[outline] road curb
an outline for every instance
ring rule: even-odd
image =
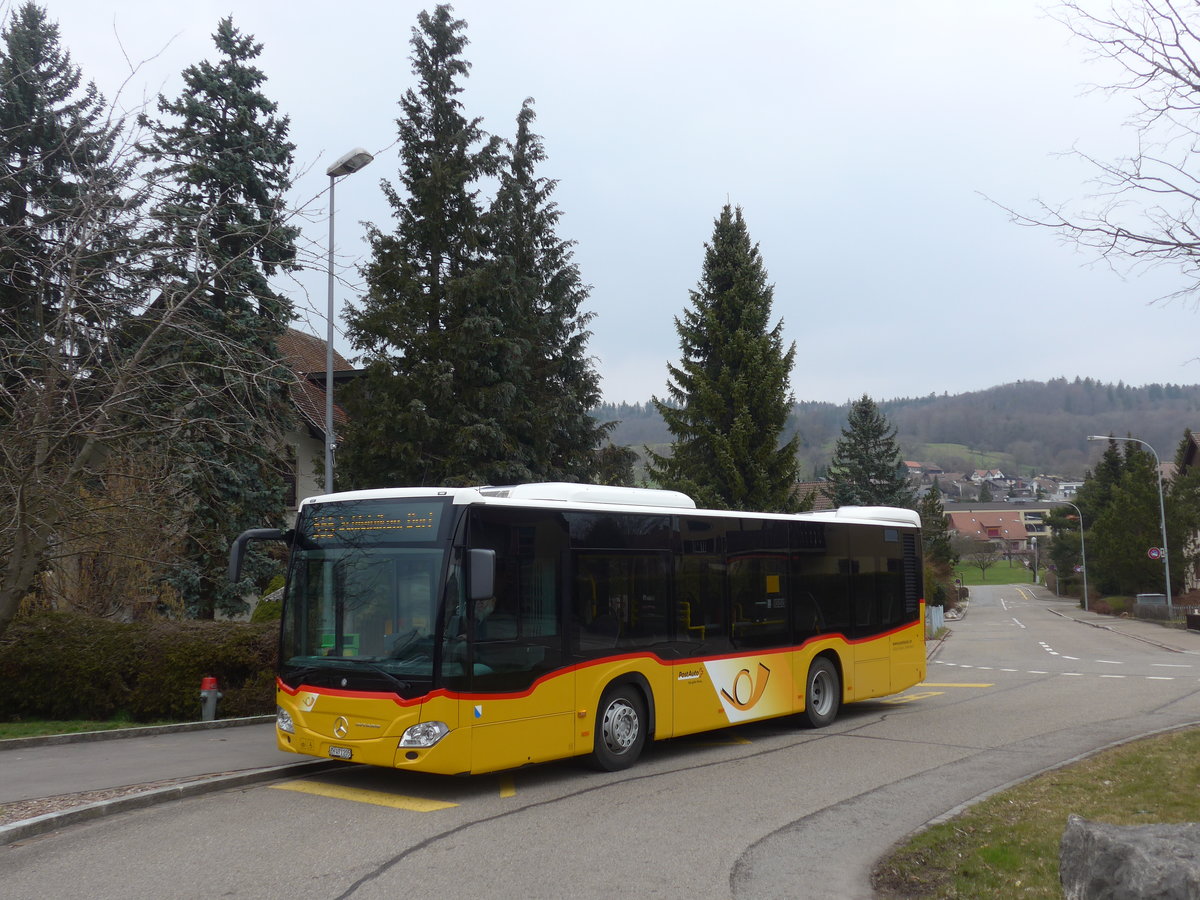
[[[0,740],[0,751],[15,750],[83,742],[101,741],[224,728],[273,722],[275,715],[263,715],[218,720],[207,722],[194,722],[93,731]]]
[[[281,765],[198,779],[49,813],[0,827],[0,846],[9,844],[57,830],[64,827],[128,811],[146,808],[161,803],[193,797],[222,790],[346,767],[346,762],[315,760]]]
[[[1077,623],[1103,630],[1149,644],[1170,652],[1187,654],[1193,652],[1185,650],[1162,643],[1153,639],[1122,630],[1100,622],[1092,622],[1052,609],[1046,610],[1053,614],[1073,621]]]

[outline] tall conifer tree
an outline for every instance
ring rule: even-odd
[[[914,491],[907,477],[900,448],[895,439],[896,432],[871,398],[865,395],[851,404],[847,424],[836,443],[833,458],[829,468],[829,484],[825,491],[836,506],[888,506],[912,508],[914,504]]]
[[[126,169],[113,159],[121,124],[107,121],[105,102],[93,84],[83,85],[81,73],[59,42],[59,30],[40,6],[28,1],[15,9],[0,35],[0,349],[4,386],[13,391],[30,379],[43,381],[47,373],[40,371],[45,339],[55,343],[58,363],[67,366],[98,351],[99,330],[112,324],[113,316],[127,308],[118,278],[109,276],[118,246],[131,246],[121,235],[115,242],[106,225],[124,205],[120,183]]]
[[[512,434],[503,427],[519,394],[510,376],[514,362],[527,355],[505,327],[505,310],[489,296],[491,272],[478,181],[497,170],[499,141],[484,134],[479,120],[465,118],[459,96],[470,65],[463,57],[465,22],[452,18],[450,6],[440,5],[431,13],[421,12],[410,43],[417,86],[401,98],[399,189],[385,181],[383,188],[397,225],[390,235],[368,226],[372,257],[363,270],[367,291],[359,306],[347,312],[348,333],[355,348],[364,354],[369,372],[345,398],[350,416],[337,466],[338,487],[502,483],[522,479],[530,469]]]
[[[558,182],[537,176],[536,169],[546,158],[541,138],[532,131],[534,101],[526,99],[518,116],[516,137],[505,157],[500,173],[500,186],[491,210],[493,269],[491,302],[506,312],[502,328],[517,340],[501,341],[500,352],[509,354],[506,376],[518,390],[511,425],[517,450],[531,479],[554,481],[587,481],[599,475],[599,443],[616,423],[599,424],[589,412],[600,400],[599,377],[587,353],[588,325],[592,315],[581,308],[589,292],[573,259],[573,242],[558,238],[555,229],[562,214],[551,197]]]
[[[281,522],[284,513],[282,483],[275,457],[289,413],[285,391],[286,377],[275,342],[291,320],[291,304],[271,287],[270,277],[294,266],[296,229],[287,223],[284,196],[291,183],[293,144],[288,140],[289,120],[262,91],[267,76],[254,64],[263,47],[224,18],[213,36],[218,59],[189,66],[183,73],[184,89],[177,99],[158,98],[159,119],[146,122],[152,135],[143,148],[170,187],[153,211],[161,293],[147,317],[147,327],[169,323],[174,338],[161,351],[160,402],[174,413],[186,411],[171,448],[188,457],[180,472],[196,502],[187,536],[190,564],[171,578],[193,614],[202,617],[243,609],[240,589],[225,584],[224,566],[229,540],[244,528]]]
[[[649,473],[662,487],[687,492],[700,506],[786,512],[800,506],[794,490],[798,479],[797,436],[779,446],[793,402],[788,383],[795,353],[794,344],[784,350],[781,321],[770,326],[773,292],[757,246],[752,242],[741,209],[726,205],[715,222],[711,242],[706,245],[701,278],[696,289],[690,292],[691,305],[676,322],[682,355],[679,365],[669,365],[668,400],[652,399],[674,438],[669,456],[650,451]]]
[[[1164,568],[1162,562],[1148,558],[1147,548],[1162,546],[1158,486],[1159,473],[1155,467],[1153,456],[1134,442],[1127,442],[1119,477],[1108,492],[1107,503],[1090,523],[1086,538],[1090,566],[1096,572],[1096,585],[1105,593],[1135,594],[1141,592],[1165,593]]]
[[[930,489],[921,500],[918,511],[921,517],[924,556],[936,565],[949,567],[955,562],[957,557],[951,545],[949,527],[947,523],[939,486],[936,479]]]

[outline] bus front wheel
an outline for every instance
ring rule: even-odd
[[[605,692],[598,707],[591,764],[602,771],[617,771],[631,766],[639,757],[646,741],[647,723],[644,702],[639,691],[629,684],[611,686]]]
[[[806,681],[805,708],[801,715],[802,721],[805,726],[813,728],[821,728],[833,722],[837,715],[841,700],[841,686],[837,670],[829,660],[823,657],[817,657],[811,664]]]

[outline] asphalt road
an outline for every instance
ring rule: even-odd
[[[0,874],[5,898],[45,898],[84,894],[97,898],[184,897],[393,898],[397,896],[469,897],[870,898],[869,867],[890,845],[924,823],[985,792],[1125,738],[1200,721],[1200,654],[1182,654],[1061,618],[1051,611],[1068,607],[1015,588],[975,588],[970,612],[931,662],[926,683],[895,698],[847,707],[832,728],[808,732],[780,720],[656,745],[635,769],[599,775],[568,761],[497,776],[452,779],[356,767],[292,782],[233,790],[116,816],[0,849]]]

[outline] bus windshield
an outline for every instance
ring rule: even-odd
[[[449,508],[443,500],[386,500],[341,501],[306,508],[297,526],[282,625],[280,674],[285,683],[388,691],[411,697],[428,689],[432,683],[436,616],[446,565]]]

